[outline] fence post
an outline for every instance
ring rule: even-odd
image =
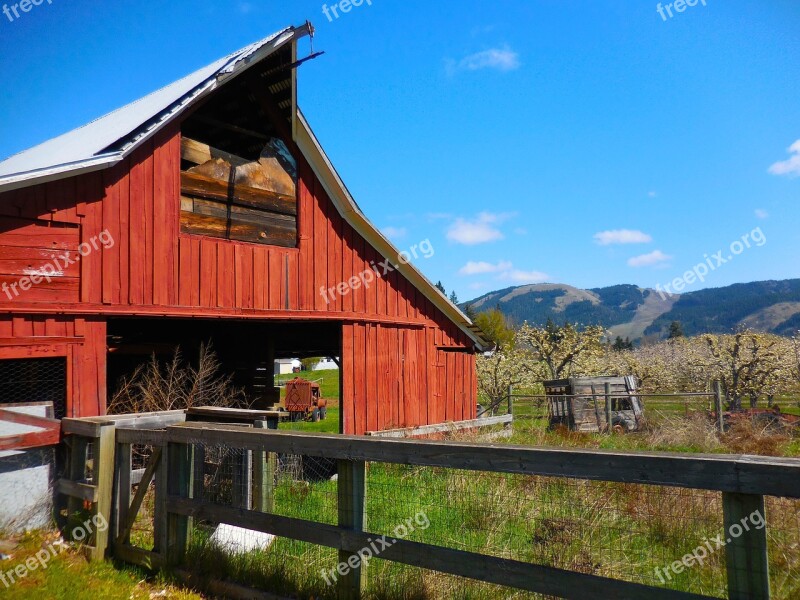
[[[132,444],[117,444],[115,456],[116,472],[114,491],[114,500],[112,528],[113,541],[117,540],[125,527],[127,521],[131,503],[131,493],[132,485],[131,481],[132,467]],[[129,539],[124,539],[121,543],[128,543]]]
[[[508,385],[508,397],[507,414],[513,417],[514,412],[513,389],[513,385]],[[504,429],[511,431],[513,427],[513,422],[508,422],[510,423],[505,424]]]
[[[715,409],[717,416],[717,426],[720,432],[724,433],[723,403],[722,396],[722,386],[721,381],[715,380],[713,385],[714,389],[714,395]]]
[[[167,472],[168,478],[167,488],[169,495],[184,498],[190,498],[193,494],[193,478],[194,472],[193,459],[193,448],[191,444],[183,444],[169,443],[167,449],[167,462],[162,461],[162,468]],[[189,543],[192,524],[192,520],[189,516],[167,513],[165,558],[169,565],[178,565],[183,561]]]
[[[362,461],[356,461],[338,460],[338,526],[355,531],[363,531],[365,526],[366,463]],[[361,595],[364,571],[360,563],[361,559],[358,555],[344,550],[339,550],[339,564],[348,564],[349,571],[339,578],[337,584],[338,600],[359,600]],[[358,566],[352,567],[350,561],[357,562],[351,557],[358,557]]]
[[[166,559],[168,545],[166,499],[168,494],[169,480],[168,466],[169,450],[169,445],[163,444],[161,447],[161,458],[154,475],[154,490],[155,494],[154,503],[154,516],[153,520],[154,528],[154,551]]]
[[[768,600],[770,596],[766,518],[763,496],[758,495],[731,493],[722,493],[726,545],[725,549],[728,586],[728,596],[730,600]],[[758,522],[764,524],[760,530],[756,528],[750,517],[757,513],[761,516]]]
[[[93,508],[94,545],[90,555],[91,560],[103,560],[108,549],[112,517],[111,513],[114,487],[115,455],[116,445],[116,426],[112,423],[102,423],[98,430],[98,437],[94,439],[93,466],[93,482],[97,490],[96,502]]]
[[[76,435],[69,435],[68,440],[69,449],[68,468],[67,475],[70,481],[77,482],[84,482],[86,477],[87,459],[87,454],[89,439],[85,437]],[[76,516],[83,508],[83,501],[78,498],[70,496],[67,500],[67,517],[66,530],[70,541],[75,539],[73,531],[82,524],[79,516],[76,523]]]
[[[605,407],[606,425],[607,431],[610,435],[612,432],[612,421],[611,398],[611,385],[608,381],[605,384]]]
[[[270,513],[274,512],[274,497],[275,475],[277,468],[277,454],[273,452],[269,452],[258,450],[253,453],[254,480],[253,509],[260,512]],[[270,424],[266,421],[256,421],[254,425],[256,429],[268,429]]]

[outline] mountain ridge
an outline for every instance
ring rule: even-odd
[[[461,305],[478,312],[498,307],[515,325],[524,321],[541,326],[550,319],[557,323],[576,322],[585,325],[603,325],[612,335],[637,340],[647,337],[664,338],[672,321],[680,322],[686,335],[705,333],[729,333],[741,327],[783,335],[790,335],[800,329],[800,279],[750,282],[671,295],[629,284],[622,284],[601,288],[583,289],[560,283],[534,284],[504,288],[489,292]]]

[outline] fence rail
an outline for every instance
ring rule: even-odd
[[[722,521],[726,530],[757,510],[764,514],[764,496],[800,499],[800,459],[746,456],[700,455],[563,449],[315,434],[264,429],[262,422],[254,427],[213,423],[181,423],[179,417],[155,418],[144,420],[89,423],[68,425],[73,447],[96,444],[90,494],[85,481],[63,481],[61,492],[94,501],[95,509],[112,523],[110,540],[97,538],[92,556],[101,557],[109,545],[115,557],[150,568],[180,564],[186,555],[195,521],[222,523],[338,550],[340,560],[346,565],[383,532],[370,532],[366,508],[370,495],[366,465],[407,465],[457,471],[582,480],[721,492]],[[667,599],[711,597],[641,583],[412,540],[399,539],[382,553],[379,559],[541,594],[571,598],[640,598]],[[291,454],[336,460],[336,502],[338,517],[332,523],[281,514],[275,499],[277,457]],[[724,548],[728,596],[734,600],[770,598],[766,528],[750,528]],[[233,467],[233,482],[255,492],[248,498],[235,494],[226,502],[207,498],[203,491],[205,455],[213,447],[236,449],[238,460]],[[155,488],[153,549],[138,547],[131,542],[131,527],[153,480]],[[361,598],[364,575],[359,566],[337,580],[339,598]],[[131,450],[135,445],[152,447],[144,472],[133,468]],[[85,454],[76,454],[70,471],[75,475],[86,473]],[[126,424],[157,423],[163,429],[126,428]],[[141,478],[136,494],[131,494],[133,472]]]

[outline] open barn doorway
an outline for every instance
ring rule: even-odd
[[[342,429],[340,371],[329,366],[338,366],[341,349],[342,326],[338,321],[298,322],[251,320],[136,318],[115,318],[108,321],[108,354],[107,371],[109,412],[123,413],[171,410],[190,406],[219,405],[237,408],[276,409],[285,410],[289,402],[303,386],[294,381],[299,378],[312,384],[325,404],[325,420],[319,420],[321,411],[311,408],[299,418],[288,414],[281,418],[280,428],[340,433]]]

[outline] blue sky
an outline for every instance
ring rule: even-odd
[[[327,54],[300,67],[300,105],[364,212],[403,249],[429,238],[437,252],[417,264],[434,281],[440,279],[463,300],[497,288],[544,280],[589,288],[629,282],[647,287],[668,283],[721,249],[727,258],[731,244],[759,227],[767,243],[753,244],[686,290],[754,280],[800,278],[800,1],[708,0],[661,18],[655,1],[517,0],[443,2],[372,0],[328,20],[319,1],[104,1],[46,0],[12,21],[0,13],[0,67],[5,85],[0,100],[0,156],[4,157],[91,120],[286,25],[311,20],[318,29],[314,48]]]

